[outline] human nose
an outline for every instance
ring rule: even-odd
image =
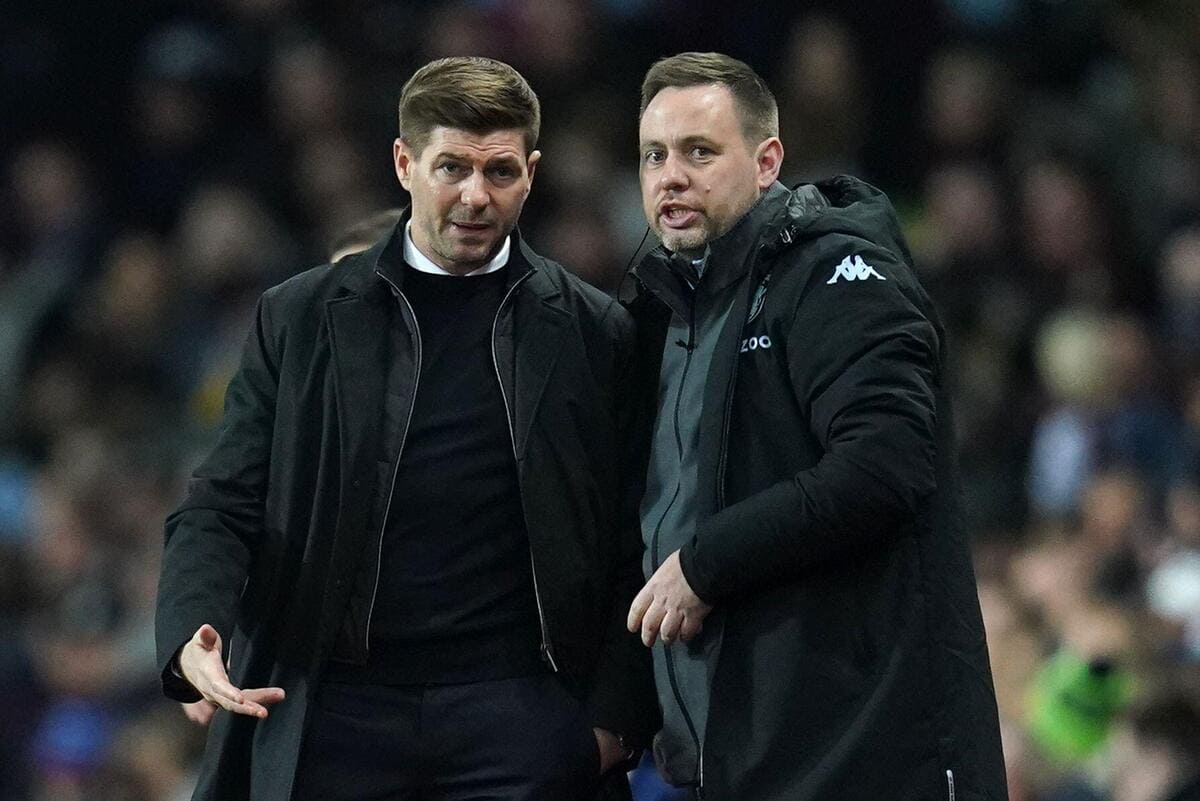
[[[662,167],[659,171],[659,188],[664,191],[684,189],[689,183],[687,171],[679,158],[672,154],[668,154],[663,162]]]
[[[490,201],[490,195],[485,184],[484,176],[479,172],[475,172],[460,184],[460,199],[463,205],[474,210],[480,210],[486,207]]]

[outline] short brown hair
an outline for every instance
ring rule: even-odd
[[[720,84],[730,89],[735,102],[744,138],[753,145],[778,134],[779,129],[777,101],[763,80],[745,63],[721,53],[686,52],[658,60],[647,72],[642,85],[639,119],[656,95],[664,89]]]
[[[507,129],[523,130],[527,156],[535,148],[540,128],[540,105],[536,95],[528,83],[514,68],[500,61],[481,57],[453,57],[435,60],[420,68],[404,85],[399,103],[399,136],[419,156],[428,142],[430,133],[435,127],[442,126],[480,134]]]

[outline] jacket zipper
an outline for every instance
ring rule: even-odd
[[[411,401],[396,456],[393,465],[387,500],[380,529],[375,578],[366,623],[365,648],[369,653],[370,643],[370,627],[381,573],[383,544],[401,459],[409,428],[418,390],[422,356],[422,346],[419,325],[413,307],[397,286],[385,276],[378,273],[391,287],[401,302],[405,305],[413,319],[416,342],[416,362]]]
[[[732,402],[739,364],[738,354],[735,355],[725,395],[723,413],[723,424],[718,465],[717,486],[718,510],[726,507],[725,475],[726,471]],[[696,792],[697,798],[703,798],[703,749],[693,723],[675,684],[673,665],[669,650],[665,649],[664,654],[673,691],[697,747],[698,755],[698,783]],[[683,382],[681,378],[680,392],[676,399],[675,414],[677,446],[682,450],[678,426],[678,414]],[[689,341],[688,350],[683,373],[685,378],[690,363],[693,343]],[[657,528],[654,543],[654,556],[657,563]],[[694,336],[694,320],[689,332],[689,340]],[[754,291],[755,283],[750,281],[750,292]],[[754,275],[752,264],[750,274]]]
[[[670,649],[664,644],[664,659],[673,695],[680,710],[696,748],[698,760],[697,795],[703,796],[703,749],[694,723],[678,688],[673,657]],[[682,395],[695,346],[694,307],[693,306],[685,359],[673,411],[674,436],[676,440],[678,457],[682,462],[683,446],[679,428],[679,414]],[[659,535],[666,516],[678,497],[681,490],[681,485],[677,485],[675,493],[655,528],[651,547],[653,564],[656,570],[660,566],[659,549]]]
[[[946,774],[948,789],[948,801],[955,801],[955,788],[954,775],[951,769],[946,770]]]
[[[735,358],[726,392],[723,413],[723,423],[717,479],[718,511],[726,507],[726,493],[725,480],[731,412],[734,386],[738,371],[738,359]]]
[[[726,508],[726,483],[725,478],[727,466],[729,432],[731,424],[731,415],[734,391],[740,363],[739,353],[735,353],[733,363],[726,389],[723,408],[723,416],[717,479],[717,485],[718,511]],[[749,290],[747,310],[753,304],[753,294],[756,290],[758,285],[752,280],[748,282]],[[754,269],[758,261],[757,256],[749,269],[750,278],[754,276]],[[791,242],[790,235],[785,241]],[[741,327],[745,328],[745,320]]]
[[[501,315],[506,305],[517,289],[534,271],[529,270],[514,282],[502,299],[495,316],[492,329],[492,348],[493,364],[503,400],[514,456],[514,466],[518,474],[518,485],[520,472],[516,447],[515,432],[512,415],[500,369],[496,347],[497,329]],[[534,558],[532,540],[529,541],[529,553],[533,586],[541,636],[540,652],[553,672],[557,673],[559,669],[554,658],[553,649],[550,639],[538,582],[536,563]],[[524,494],[519,492],[523,514],[524,516]]]

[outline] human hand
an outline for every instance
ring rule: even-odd
[[[674,551],[660,566],[635,598],[631,606],[627,620],[627,627],[630,632],[636,632],[640,629],[643,643],[650,648],[659,636],[668,644],[677,638],[687,642],[699,634],[704,619],[712,608],[694,593],[682,571],[679,559],[679,551]]]
[[[218,632],[209,624],[203,624],[181,650],[178,659],[179,669],[185,679],[203,696],[204,700],[214,705],[213,710],[218,706],[235,713],[264,718],[268,715],[266,706],[283,700],[286,694],[282,688],[274,687],[241,690],[230,683],[222,657],[222,644]]]
[[[181,703],[180,705],[184,713],[188,720],[202,727],[206,727],[210,722],[215,711],[218,707],[213,703],[207,700],[202,700],[191,703]]]
[[[600,774],[602,775],[630,757],[630,751],[622,746],[618,737],[608,730],[594,727],[593,731],[597,741],[600,755]]]

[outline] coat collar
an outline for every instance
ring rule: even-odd
[[[754,205],[728,232],[709,242],[706,268],[696,290],[712,294],[719,292],[745,275],[750,266],[750,258],[755,245],[761,241],[766,230],[780,217],[785,214],[789,192],[780,182],[774,182]],[[677,279],[666,274],[679,272],[679,268],[671,263],[679,258],[660,245],[648,254],[634,271],[638,277],[657,285],[674,284]]]
[[[520,282],[498,324],[495,343],[500,375],[512,407],[516,451],[523,457],[533,419],[571,323],[572,314],[562,301],[560,289],[546,260],[526,245],[518,230],[513,232],[514,243],[506,269],[508,288]],[[387,331],[393,314],[399,313],[411,332],[414,321],[397,306],[392,287],[403,292],[403,230],[408,217],[407,211],[390,233],[366,251],[341,261],[336,269],[342,269],[341,285],[346,291],[328,301],[329,326],[333,340],[340,408],[361,410],[383,402],[383,377],[376,356],[383,331]],[[345,464],[352,464],[377,436],[374,432],[361,432],[357,426],[348,426],[353,442],[343,443]]]
[[[401,217],[389,233],[365,251],[347,257],[338,263],[341,273],[340,286],[349,292],[366,298],[377,297],[384,299],[390,297],[392,285],[402,290],[404,277],[404,229],[411,216],[411,210],[406,208]],[[527,245],[518,226],[511,234],[513,245],[507,267],[507,286],[511,286],[531,270],[535,272],[522,284],[521,291],[529,290],[544,300],[551,300],[559,295],[558,287],[545,273],[545,260]]]

